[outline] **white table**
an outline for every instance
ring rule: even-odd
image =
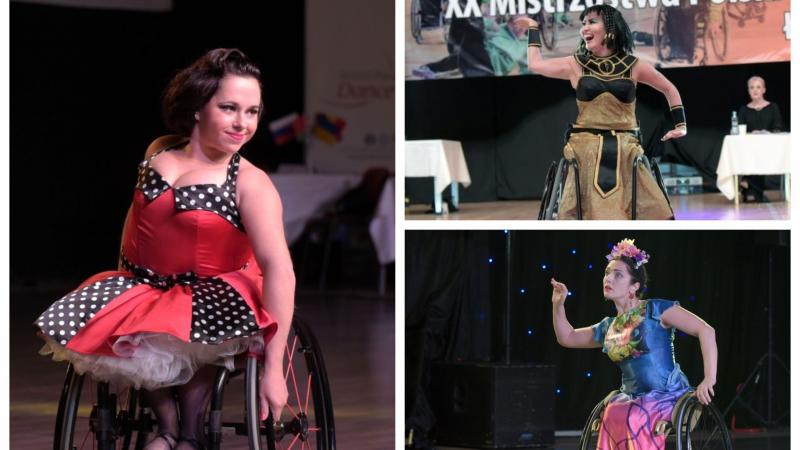
[[[434,177],[434,211],[437,215],[442,213],[442,192],[449,186],[451,190],[451,197],[454,208],[458,206],[458,182],[467,187],[472,183],[460,142],[444,140],[420,140],[416,141],[405,141],[405,177]]]
[[[789,179],[791,170],[790,157],[790,133],[775,133],[773,134],[760,134],[728,135],[724,139],[717,171],[717,188],[730,200],[734,200],[738,206],[739,200],[738,189],[739,175],[784,175],[782,187],[786,201],[790,199]]]
[[[361,179],[360,175],[342,174],[277,173],[269,175],[281,198],[283,209],[283,219],[287,242],[291,245],[301,236],[308,221],[313,218],[318,217],[346,192],[358,185]]]
[[[283,216],[286,239],[289,244],[294,243],[302,234],[308,221],[321,215],[336,201],[349,190],[357,186],[361,180],[361,175],[341,174],[278,173],[269,175],[281,198],[283,209]],[[370,235],[377,254],[380,266],[378,285],[379,293],[384,296],[386,289],[387,266],[395,259],[395,195],[394,177],[388,177],[369,225]]]

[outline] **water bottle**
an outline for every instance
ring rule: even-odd
[[[738,120],[736,111],[732,111],[731,122],[731,127],[730,134],[733,135],[737,135],[739,130],[738,129]]]

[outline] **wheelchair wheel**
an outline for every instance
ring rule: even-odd
[[[549,50],[553,50],[557,39],[557,24],[555,20],[555,15],[547,13],[541,12],[537,19],[541,25],[541,32],[542,42],[545,48]]]
[[[272,449],[277,448],[284,449],[335,450],[335,437],[333,411],[330,390],[324,363],[319,344],[307,324],[295,316],[287,342],[285,361],[285,375],[289,396],[287,404],[274,427],[260,423],[258,408],[258,368],[259,358],[254,356],[248,357],[246,372],[246,417],[251,450]]]
[[[667,20],[667,10],[662,6],[658,7],[654,33],[654,45],[655,45],[657,60],[663,62],[668,61],[670,56],[670,48],[671,46],[669,37],[666,26]]]
[[[128,450],[132,442],[133,432],[142,429],[138,426],[145,422],[134,420],[138,402],[138,391],[131,388],[112,390],[107,383],[99,383],[75,372],[73,366],[69,364],[59,403],[55,428],[54,443],[54,450],[78,450],[82,449],[117,450]],[[141,440],[137,444],[137,449],[142,445]],[[140,415],[144,414],[140,408]]]
[[[713,403],[707,406],[702,405],[692,393],[687,393],[677,402],[673,412],[673,424],[677,423],[676,432],[676,450],[733,450],[728,430],[720,413]]]
[[[579,442],[578,450],[595,450],[597,447],[599,436],[600,427],[602,426],[602,417],[605,407],[607,399],[612,395],[616,393],[616,391],[610,394],[603,400],[597,403],[594,407],[583,429]]]

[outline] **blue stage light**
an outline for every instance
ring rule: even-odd
[[[521,288],[520,291],[521,294],[524,294],[526,292],[524,288]]]
[[[576,249],[572,249],[571,252],[571,254],[575,255],[576,253]]]
[[[488,259],[488,263],[491,264],[492,264],[494,260],[492,259],[494,258],[490,257]]]
[[[586,377],[591,377],[592,375],[592,373],[590,372],[586,372]]]
[[[547,265],[546,264],[542,264],[541,267],[542,270],[546,270],[547,269]]]
[[[529,336],[533,334],[533,330],[531,329],[530,328],[527,332],[527,333]]]
[[[593,269],[593,264],[588,264],[588,268],[589,270]]]
[[[556,395],[560,395],[562,392],[560,388],[556,388]]]

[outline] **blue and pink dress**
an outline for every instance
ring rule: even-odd
[[[663,449],[665,445],[665,436],[655,436],[654,429],[657,422],[663,420],[671,420],[672,409],[679,398],[691,388],[685,375],[675,361],[673,344],[675,328],[664,328],[661,324],[661,313],[679,303],[674,301],[653,299],[643,302],[637,307],[616,317],[607,317],[593,326],[594,340],[602,345],[603,352],[620,367],[622,374],[622,384],[620,392],[611,397],[604,411],[597,450],[628,450],[632,448],[642,450]]]

